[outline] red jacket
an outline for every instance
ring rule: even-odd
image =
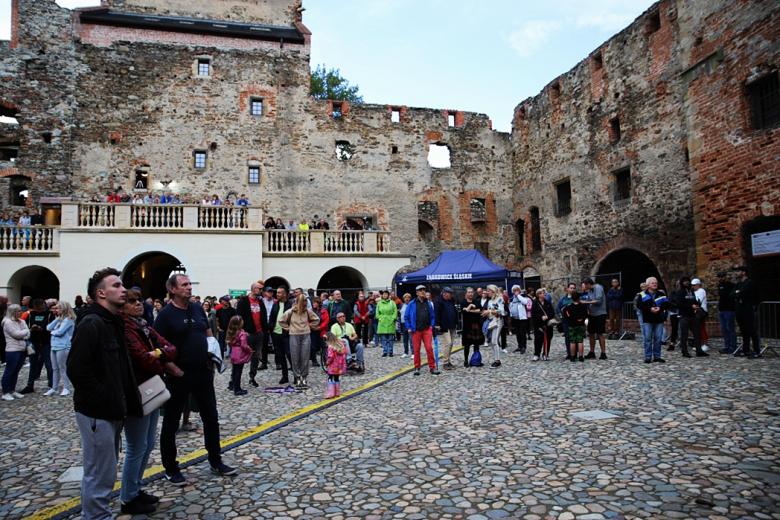
[[[325,338],[324,337],[329,330],[329,314],[324,308],[320,308],[317,313],[320,319],[319,329],[321,337]]]
[[[253,351],[248,345],[247,340],[247,334],[243,331],[239,331],[235,338],[230,343],[231,351],[230,358],[232,364],[243,364],[248,362],[251,360]]]
[[[177,356],[176,347],[170,343],[153,329],[147,325],[148,336],[137,323],[124,314],[118,314],[124,322],[126,341],[131,360],[136,381],[139,385],[156,375],[162,375],[164,370],[164,363],[174,361]],[[156,349],[160,349],[162,354],[159,358],[154,354]]]
[[[355,323],[367,323],[370,321],[368,317],[369,311],[369,307],[367,299],[362,302],[358,300],[356,303],[357,312],[354,319]]]

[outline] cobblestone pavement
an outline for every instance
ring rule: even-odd
[[[433,376],[424,368],[422,376],[406,375],[224,453],[226,463],[241,468],[237,477],[212,477],[205,462],[184,469],[190,485],[178,489],[158,479],[146,488],[163,499],[153,518],[181,518],[210,520],[258,518],[447,518],[600,519],[641,518],[780,519],[779,401],[780,361],[773,353],[754,361],[714,354],[709,358],[682,359],[678,352],[665,352],[667,363],[644,365],[637,341],[608,342],[609,361],[564,362],[561,339],[554,340],[552,361],[532,363],[530,354],[512,353],[513,338],[501,369],[464,368],[462,353],[452,355],[458,369]],[[59,483],[64,470],[80,464],[79,442],[69,398],[42,396],[43,384],[35,395],[0,406],[0,517],[16,519],[79,495],[79,482]],[[320,400],[325,393],[324,372],[312,369],[312,391],[293,395],[266,394],[252,388],[248,396],[236,397],[226,391],[227,373],[219,376],[218,395],[223,439]],[[379,348],[366,350],[368,370],[365,376],[344,378],[343,392],[410,365],[396,344],[396,357],[383,359]],[[202,431],[179,434],[179,454],[203,448]],[[570,414],[597,410],[615,415],[612,419],[588,420]],[[274,370],[262,373],[263,384],[270,387],[280,375]],[[154,451],[152,464],[159,464],[159,451]]]

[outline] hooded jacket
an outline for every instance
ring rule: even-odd
[[[143,417],[143,409],[126,343],[124,322],[120,318],[95,302],[82,313],[75,328],[70,352],[67,361],[67,375],[74,387],[74,408],[76,412],[92,418],[114,421],[123,421],[127,415]]]
[[[680,287],[675,293],[675,300],[678,310],[679,316],[689,318],[695,318],[695,311],[692,307],[699,304],[693,290],[690,286],[686,287],[683,282],[691,279],[687,276],[682,276],[679,281]]]

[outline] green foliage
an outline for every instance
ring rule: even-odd
[[[352,88],[347,80],[341,77],[339,69],[335,69],[327,70],[324,64],[317,66],[316,70],[311,73],[310,88],[310,94],[318,99],[325,100],[338,100],[359,103],[363,103],[363,97],[357,94],[360,87],[356,85]]]

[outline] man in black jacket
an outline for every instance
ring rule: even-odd
[[[292,303],[288,301],[286,288],[281,287],[277,289],[277,300],[273,305],[270,315],[268,327],[271,331],[273,344],[275,353],[275,362],[281,365],[283,374],[279,384],[285,384],[289,383],[287,357],[290,356],[289,339],[289,332],[281,327],[279,320],[286,311],[292,308]]]
[[[735,302],[731,294],[734,289],[735,284],[728,279],[726,272],[722,271],[717,273],[718,289],[719,300],[718,305],[718,316],[722,334],[724,341],[724,348],[719,352],[725,354],[732,354],[736,351],[737,341],[735,322]]]
[[[143,418],[143,411],[126,344],[123,322],[116,315],[126,301],[126,291],[119,276],[120,272],[110,267],[96,272],[88,282],[88,294],[95,302],[81,314],[73,336],[71,350],[67,360],[67,374],[73,386],[73,398],[77,425],[81,436],[84,473],[81,490],[82,518],[86,520],[111,518],[110,498],[117,476],[117,464],[123,423],[127,415]]]
[[[255,379],[258,371],[262,351],[263,341],[262,319],[265,310],[262,301],[263,285],[256,282],[251,285],[250,295],[240,298],[236,306],[236,312],[242,318],[243,324],[243,329],[247,334],[247,342],[249,346],[253,351],[250,366],[250,384],[256,388],[259,386]],[[228,388],[232,391],[232,378]],[[264,363],[262,369],[267,369],[267,365]]]
[[[435,321],[436,325],[436,334],[441,336],[443,345],[443,349],[442,366],[444,370],[451,370],[455,368],[450,361],[450,357],[457,330],[457,314],[452,297],[452,289],[446,286],[437,300],[434,307],[436,317]]]
[[[691,288],[691,279],[687,276],[680,277],[680,287],[676,292],[675,299],[678,309],[680,333],[680,341],[682,356],[688,358],[692,357],[687,348],[688,332],[690,331],[693,336],[693,343],[697,357],[705,357],[709,355],[701,349],[701,332],[696,313],[701,309],[699,301]]]

